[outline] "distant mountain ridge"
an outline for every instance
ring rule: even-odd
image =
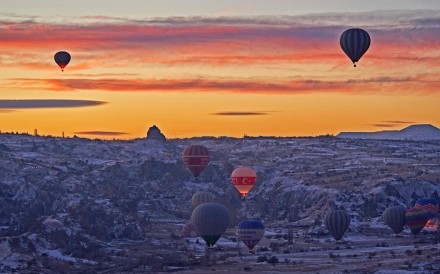
[[[430,124],[415,124],[407,127],[401,130],[389,130],[373,132],[341,132],[336,136],[340,138],[359,139],[373,139],[396,140],[440,140],[440,129]]]

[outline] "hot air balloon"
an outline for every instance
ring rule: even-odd
[[[342,49],[345,53],[350,59],[353,63],[354,67],[356,67],[356,64],[369,48],[371,41],[369,34],[365,30],[357,28],[346,29],[341,35],[340,38],[340,45]]]
[[[332,235],[337,241],[341,239],[343,235],[349,227],[351,219],[347,211],[343,210],[333,210],[326,215],[325,220],[325,225],[329,231]]]
[[[181,236],[184,237],[194,237],[198,236],[193,224],[192,223],[190,220],[189,222],[184,225],[181,230]]]
[[[429,215],[429,219],[435,218],[437,216],[439,208],[438,202],[436,199],[432,198],[421,198],[419,199],[418,199],[415,205],[416,208],[421,208],[425,209],[428,213]]]
[[[211,193],[204,191],[200,191],[193,194],[191,201],[194,208],[196,208],[198,205],[206,203],[211,203],[214,201],[214,197]]]
[[[245,197],[250,190],[254,185],[256,181],[257,176],[255,171],[251,168],[247,167],[238,167],[232,172],[231,176],[232,182],[237,190],[238,190],[242,197]]]
[[[64,68],[67,66],[71,59],[71,57],[69,53],[65,51],[60,51],[56,53],[55,52],[54,59],[57,64],[58,64],[61,69],[61,71],[64,71]]]
[[[425,209],[421,208],[414,207],[409,209],[407,209],[405,214],[406,224],[410,229],[413,234],[416,235],[422,230],[428,221],[430,215]]]
[[[182,155],[183,161],[186,167],[191,171],[194,176],[194,177],[198,177],[203,170],[204,170],[210,161],[210,157],[208,149],[205,146],[201,145],[192,145],[186,148],[185,148]]]
[[[238,236],[241,241],[243,241],[250,251],[255,247],[264,235],[265,228],[262,222],[261,222],[257,220],[243,220],[238,224],[237,231]]]
[[[206,203],[198,206],[192,211],[191,219],[196,231],[204,240],[210,249],[217,241],[221,237],[228,227],[230,223],[230,219],[228,210],[222,205],[217,203]]]
[[[386,209],[383,213],[383,217],[385,224],[387,224],[396,234],[401,233],[405,225],[405,218],[406,208],[405,208],[401,206],[394,206]]]

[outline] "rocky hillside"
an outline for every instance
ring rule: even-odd
[[[421,124],[417,125],[412,125],[405,128],[401,130],[391,130],[372,132],[342,132],[337,136],[341,138],[362,139],[369,139],[392,140],[440,140],[440,129],[432,125],[428,124]]]
[[[334,138],[206,138],[175,140],[160,140],[107,141],[73,138],[69,139],[0,134],[0,238],[2,242],[0,256],[13,262],[14,254],[21,254],[17,262],[1,266],[3,271],[14,269],[39,269],[41,262],[36,264],[34,256],[63,256],[65,262],[71,260],[96,268],[96,262],[122,250],[120,246],[136,241],[167,245],[171,237],[159,240],[159,224],[173,225],[177,236],[181,225],[187,222],[191,213],[191,195],[198,190],[208,190],[230,210],[234,225],[247,214],[265,221],[267,226],[303,226],[311,229],[321,226],[323,217],[331,208],[345,208],[353,218],[351,230],[356,230],[360,223],[371,220],[380,220],[382,211],[390,205],[410,206],[416,197],[428,197],[440,189],[440,143],[436,141],[426,142],[358,140]],[[213,160],[197,181],[192,177],[181,161],[182,149],[191,144],[202,144],[210,149]],[[247,197],[247,212],[229,178],[233,169],[240,165],[249,166],[257,171],[257,183]]]

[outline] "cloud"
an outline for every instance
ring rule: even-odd
[[[204,64],[213,66],[238,65],[305,62],[326,64],[339,62],[343,55],[338,44],[339,36],[346,27],[363,26],[372,34],[373,42],[369,58],[379,63],[407,62],[420,61],[430,64],[440,64],[440,58],[438,54],[427,56],[425,50],[436,48],[440,39],[436,34],[440,32],[440,11],[383,11],[381,12],[313,14],[293,16],[213,17],[183,17],[155,18],[147,20],[130,20],[116,17],[96,16],[86,16],[70,24],[46,22],[42,19],[13,17],[0,22],[0,48],[4,57],[0,63],[6,66],[23,66],[29,68],[53,69],[52,55],[57,49],[64,48],[72,52],[72,62],[69,69],[83,69],[97,67],[135,67],[147,64],[182,65]],[[90,19],[97,20],[91,23]]]
[[[373,124],[371,125],[377,127],[388,128],[395,127],[397,125],[395,124],[389,124],[383,123],[379,123],[377,124]]]
[[[389,121],[380,121],[383,123],[401,124],[416,124],[416,122],[410,121],[403,121],[395,120],[391,120]]]
[[[100,136],[119,136],[128,134],[130,134],[125,132],[109,131],[82,131],[78,132],[74,132],[74,134],[83,135]]]
[[[366,79],[328,80],[301,79],[295,80],[285,80],[281,79],[271,81],[257,78],[247,79],[213,79],[209,78],[185,79],[120,79],[116,78],[98,79],[37,79],[19,78],[9,79],[9,87],[14,87],[16,88],[26,86],[38,87],[40,89],[52,91],[69,91],[92,90],[111,92],[208,92],[212,91],[219,92],[259,93],[270,94],[293,94],[316,93],[349,93],[353,94],[364,93],[381,92],[389,94],[400,93],[398,94],[413,93],[439,93],[438,87],[439,81],[428,79],[419,79],[415,76],[414,78],[406,77],[377,77]]]
[[[34,72],[46,70],[57,74],[59,70],[53,60],[53,54],[60,49],[71,52],[72,60],[61,79],[53,79],[53,75],[42,75],[40,79],[8,79],[5,87],[17,90],[40,90],[63,91],[94,90],[113,92],[251,92],[274,94],[319,93],[439,94],[440,53],[438,46],[440,42],[440,11],[377,11],[361,13],[334,13],[293,16],[200,17],[174,17],[139,20],[102,16],[85,16],[72,21],[50,22],[43,18],[25,18],[10,15],[0,20],[0,70],[22,69]],[[339,47],[339,36],[347,27],[362,27],[368,30],[372,38],[372,45],[361,61],[358,69],[352,69],[350,62]],[[152,79],[152,74],[157,72],[157,79]]]
[[[219,112],[213,113],[210,115],[228,116],[253,116],[266,115],[270,114],[270,112],[264,111],[227,111],[223,112]]]
[[[22,109],[45,108],[71,108],[80,107],[97,106],[107,103],[102,101],[82,100],[69,100],[47,99],[37,99],[39,100],[31,99],[25,100],[0,100],[0,109]]]
[[[372,126],[379,127],[388,128],[400,126],[410,124],[417,124],[417,122],[410,121],[392,120],[383,120],[385,121],[380,121],[380,123],[371,124]]]

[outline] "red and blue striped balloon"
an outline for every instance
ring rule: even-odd
[[[416,235],[417,234],[423,229],[429,219],[429,214],[425,209],[416,207],[415,207],[408,209],[405,214],[406,224],[410,229],[412,233]]]
[[[437,199],[431,198],[422,198],[418,199],[415,205],[415,207],[424,209],[428,212],[429,216],[430,219],[434,218],[437,216],[439,209],[439,205]]]

